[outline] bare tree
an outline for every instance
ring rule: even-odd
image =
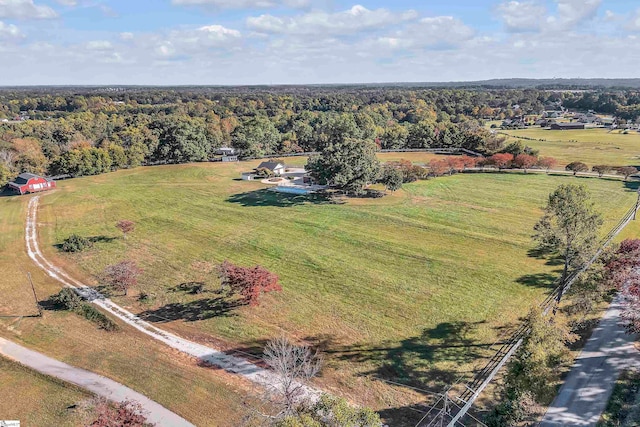
[[[274,402],[282,407],[281,416],[286,416],[294,414],[296,409],[305,399],[305,384],[320,372],[323,362],[322,357],[307,346],[298,346],[290,342],[285,336],[268,341],[264,351],[264,361],[277,374],[279,379],[273,391],[277,395],[279,402]]]

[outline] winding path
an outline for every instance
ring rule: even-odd
[[[275,390],[281,379],[272,371],[260,367],[242,358],[230,355],[216,349],[183,338],[159,328],[143,320],[139,317],[118,305],[95,290],[78,281],[46,259],[39,246],[37,231],[37,213],[39,201],[39,196],[35,196],[29,200],[25,235],[28,254],[37,266],[44,270],[47,274],[61,283],[65,286],[76,290],[82,297],[141,332],[185,354],[198,359],[206,364],[217,366],[228,372],[237,374],[269,390]],[[300,384],[301,398],[314,400],[318,398],[320,394],[319,390]]]
[[[69,365],[48,357],[42,354],[28,349],[5,339],[0,338],[0,354],[8,358],[43,374],[51,376],[76,385],[93,393],[113,401],[119,402],[127,400],[135,401],[141,405],[149,422],[161,427],[195,427],[191,423],[145,396],[121,384],[100,375],[78,368]]]
[[[578,357],[553,402],[547,411],[539,427],[572,426],[596,426],[608,402],[618,377],[622,370],[633,367],[640,368],[640,353],[634,346],[635,336],[627,334],[619,322],[623,302],[619,295],[612,303]]]

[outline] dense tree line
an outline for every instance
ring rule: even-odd
[[[9,120],[0,124],[0,185],[22,171],[46,174],[90,175],[146,164],[191,162],[211,159],[220,146],[233,146],[245,157],[258,157],[300,152],[322,151],[328,146],[348,140],[371,144],[377,149],[464,148],[489,154],[504,150],[504,138],[489,132],[482,125],[482,121],[538,112],[549,106],[563,105],[606,112],[614,111],[631,118],[640,114],[640,96],[637,91],[579,92],[557,92],[533,89],[476,90],[472,89],[432,89],[389,87],[284,87],[280,88],[170,88],[69,89],[61,88],[7,89],[0,91],[0,120]]]

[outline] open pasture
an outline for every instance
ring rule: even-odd
[[[632,130],[627,135],[619,131],[610,131],[606,129],[566,130],[548,130],[540,128],[500,131],[515,137],[533,138],[531,140],[525,140],[511,137],[511,141],[518,140],[522,143],[540,151],[540,155],[558,158],[561,167],[575,161],[581,161],[591,166],[595,165],[628,166],[640,166],[640,134]]]
[[[621,181],[525,174],[463,174],[404,185],[404,189],[381,199],[329,200],[280,195],[267,191],[261,183],[239,181],[240,172],[255,167],[257,163],[201,164],[144,168],[60,182],[59,190],[42,198],[43,215],[47,220],[40,233],[47,253],[61,263],[78,266],[75,273],[91,280],[107,265],[126,259],[136,260],[144,270],[139,287],[128,298],[113,296],[121,304],[132,307],[144,317],[192,338],[217,342],[222,347],[258,353],[266,340],[283,333],[319,346],[327,355],[328,367],[319,384],[379,409],[384,406],[387,390],[368,386],[362,376],[371,375],[436,388],[473,369],[492,343],[548,292],[559,268],[531,255],[531,231],[549,194],[560,183],[580,182],[588,186],[607,221],[603,230],[611,228],[636,200],[635,186]],[[265,296],[260,307],[229,308],[217,292],[220,285],[215,274],[204,276],[190,267],[194,261],[218,263],[227,260],[243,265],[262,265],[279,275],[285,291]],[[72,233],[99,238],[95,248],[75,256],[61,255],[54,246]],[[120,219],[134,220],[138,227],[125,242],[113,226]],[[191,294],[183,284],[205,282],[205,293]],[[139,290],[150,296],[144,303],[135,299]]]

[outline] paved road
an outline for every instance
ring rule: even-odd
[[[570,426],[595,426],[606,406],[616,381],[621,371],[630,367],[640,367],[640,353],[635,348],[633,344],[636,337],[626,334],[624,328],[619,323],[621,308],[621,298],[617,297],[613,302],[588,341],[573,366],[558,394],[541,422],[539,427]]]
[[[160,427],[194,427],[189,422],[157,403],[125,386],[107,378],[85,370],[73,367],[4,339],[0,337],[0,354],[44,374],[51,376],[76,385],[113,401],[133,400],[141,404],[149,421]]]

